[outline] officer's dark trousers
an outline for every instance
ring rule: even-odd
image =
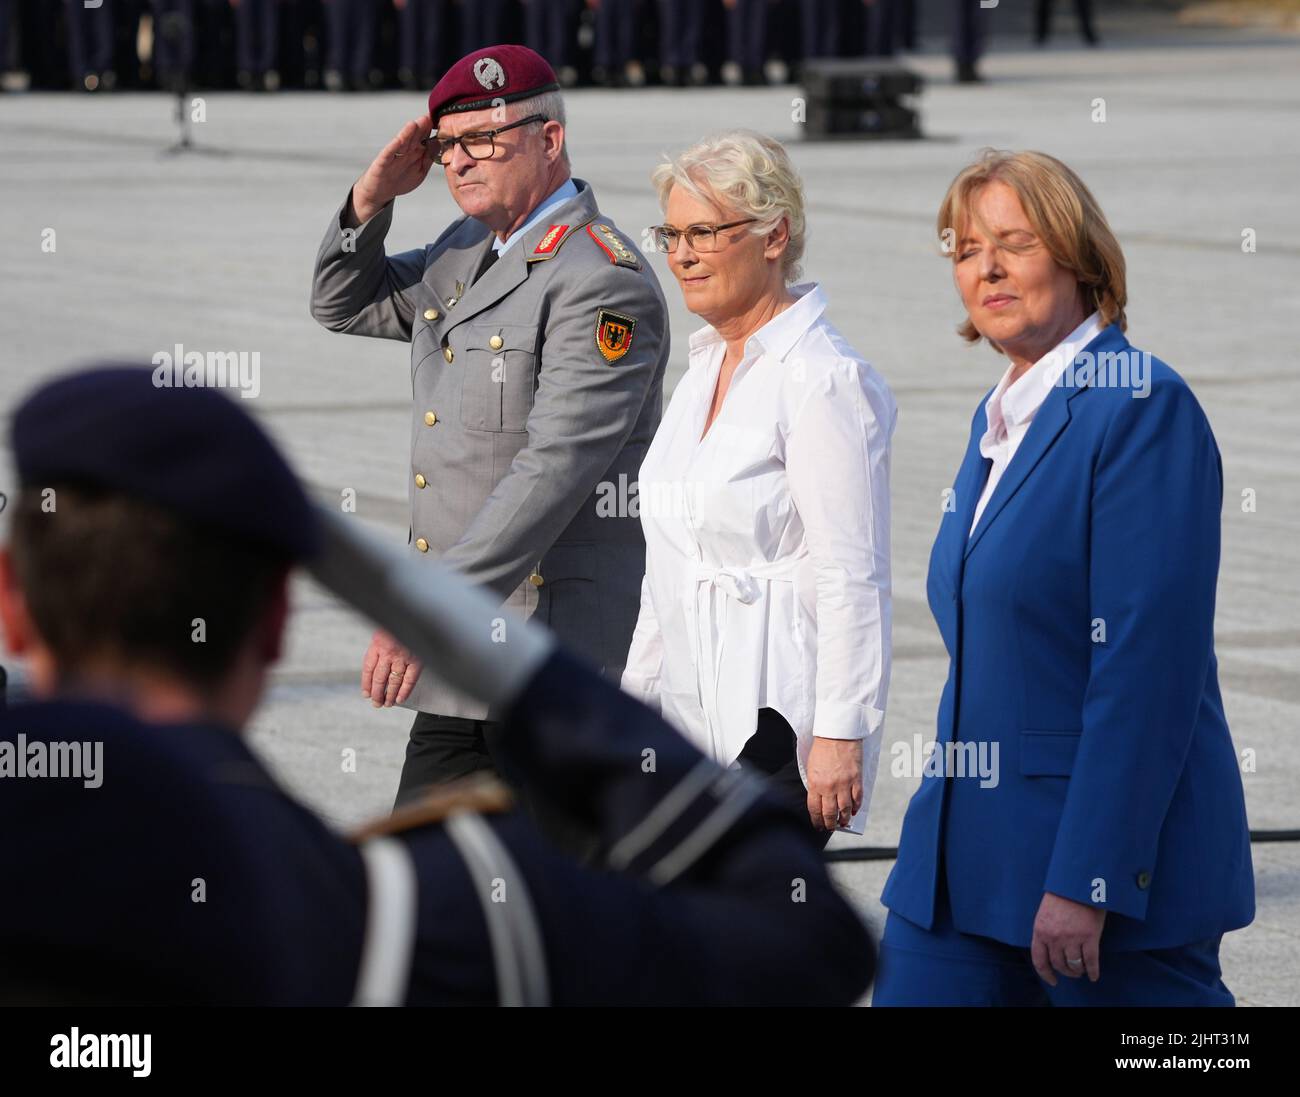
[[[764,708],[759,711],[755,733],[746,743],[738,759],[742,768],[758,773],[765,778],[770,792],[778,799],[789,807],[813,829],[807,809],[807,791],[800,774],[796,757],[796,737],[791,727],[781,714],[772,709]],[[829,840],[831,832],[814,829],[813,833],[823,848]]]
[[[1106,951],[1103,931],[1099,981],[1057,975],[1057,987],[1049,987],[1034,971],[1029,950],[981,936],[962,933],[953,927],[945,874],[941,865],[934,926],[929,931],[890,911],[881,942],[873,999],[875,1006],[1233,1006],[1234,998],[1222,981],[1218,956],[1221,937],[1177,948],[1126,952]]]
[[[597,851],[596,837],[518,781],[503,760],[499,745],[503,730],[501,722],[439,715],[418,712],[412,726],[394,807],[400,807],[416,798],[427,788],[480,773],[497,775],[511,787],[517,799],[541,830],[558,848],[584,862],[592,861]]]
[[[583,861],[590,861],[596,853],[595,837],[515,779],[503,763],[499,745],[504,727],[497,721],[467,719],[418,712],[413,723],[394,807],[399,807],[418,797],[426,788],[480,773],[497,774],[510,785],[539,828],[560,848]],[[765,708],[759,711],[755,734],[748,740],[738,759],[741,767],[763,776],[772,794],[808,823],[806,790],[795,759],[796,737],[789,724],[777,711]],[[830,831],[812,830],[823,847],[830,839]]]

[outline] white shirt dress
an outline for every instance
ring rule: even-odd
[[[623,688],[658,710],[696,746],[723,765],[732,765],[755,730],[759,708],[776,709],[795,731],[800,772],[807,784],[806,763],[814,736],[863,741],[863,806],[846,829],[862,833],[878,762],[890,669],[889,455],[897,408],[887,384],[825,318],[826,297],[818,284],[791,286],[798,299],[749,339],[718,416],[702,438],[726,345],[711,325],[691,335],[689,369],[678,384],[640,470],[637,496],[647,549],[640,612],[622,679]]]

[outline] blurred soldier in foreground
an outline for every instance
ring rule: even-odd
[[[12,445],[21,483],[8,550],[0,555],[0,612],[9,651],[26,656],[37,701],[0,714],[0,875],[10,888],[0,911],[0,1002],[187,1002],[279,1004],[852,1003],[868,984],[874,955],[867,932],[829,880],[805,822],[770,799],[760,786],[711,764],[651,713],[562,651],[546,631],[516,620],[504,645],[488,638],[497,602],[441,568],[422,567],[364,539],[356,521],[315,511],[267,438],[235,403],[205,389],[157,389],[147,369],[110,368],[80,373],[45,386],[15,412]],[[327,586],[383,613],[383,623],[463,688],[475,690],[504,707],[503,748],[530,782],[598,832],[606,871],[591,872],[555,852],[493,785],[440,794],[367,829],[358,845],[338,837],[283,791],[238,735],[256,707],[285,632],[288,569],[306,557]]]
[[[544,59],[522,45],[500,45],[469,54],[454,65],[429,96],[429,114],[407,124],[376,158],[331,219],[316,262],[312,315],[331,331],[409,341],[413,396],[410,476],[411,554],[426,563],[439,559],[525,615],[535,617],[617,682],[638,615],[645,554],[640,522],[630,501],[641,461],[660,419],[663,373],[668,351],[666,308],[658,282],[633,244],[600,213],[590,184],[570,177],[562,101],[554,72]],[[399,804],[428,785],[496,768],[497,713],[422,674],[418,659],[378,631],[363,661],[362,687],[374,703],[417,708],[398,796]],[[394,255],[384,252],[395,199],[418,188],[436,162],[463,214],[431,244]],[[546,821],[549,832],[580,850],[586,840]]]

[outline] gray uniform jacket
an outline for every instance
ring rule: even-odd
[[[497,592],[511,609],[549,625],[565,644],[618,680],[639,611],[645,545],[633,499],[639,466],[661,418],[663,374],[670,346],[666,306],[657,279],[633,244],[600,215],[591,186],[575,178],[580,193],[527,232],[477,280],[493,238],[484,224],[462,216],[431,245],[390,256],[383,246],[392,218],[392,203],[354,231],[341,227],[346,200],[329,225],[316,260],[311,313],[330,331],[410,341],[413,406],[409,479],[411,552],[441,559],[471,580]],[[487,707],[451,689],[425,667],[405,707],[442,715],[483,719]]]

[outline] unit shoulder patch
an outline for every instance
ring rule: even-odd
[[[596,331],[596,344],[601,354],[608,363],[612,364],[625,356],[631,346],[636,324],[636,319],[612,310],[603,308],[598,311]]]
[[[641,264],[635,253],[628,247],[620,236],[608,223],[592,223],[587,226],[587,232],[614,264],[637,270],[641,269]]]

